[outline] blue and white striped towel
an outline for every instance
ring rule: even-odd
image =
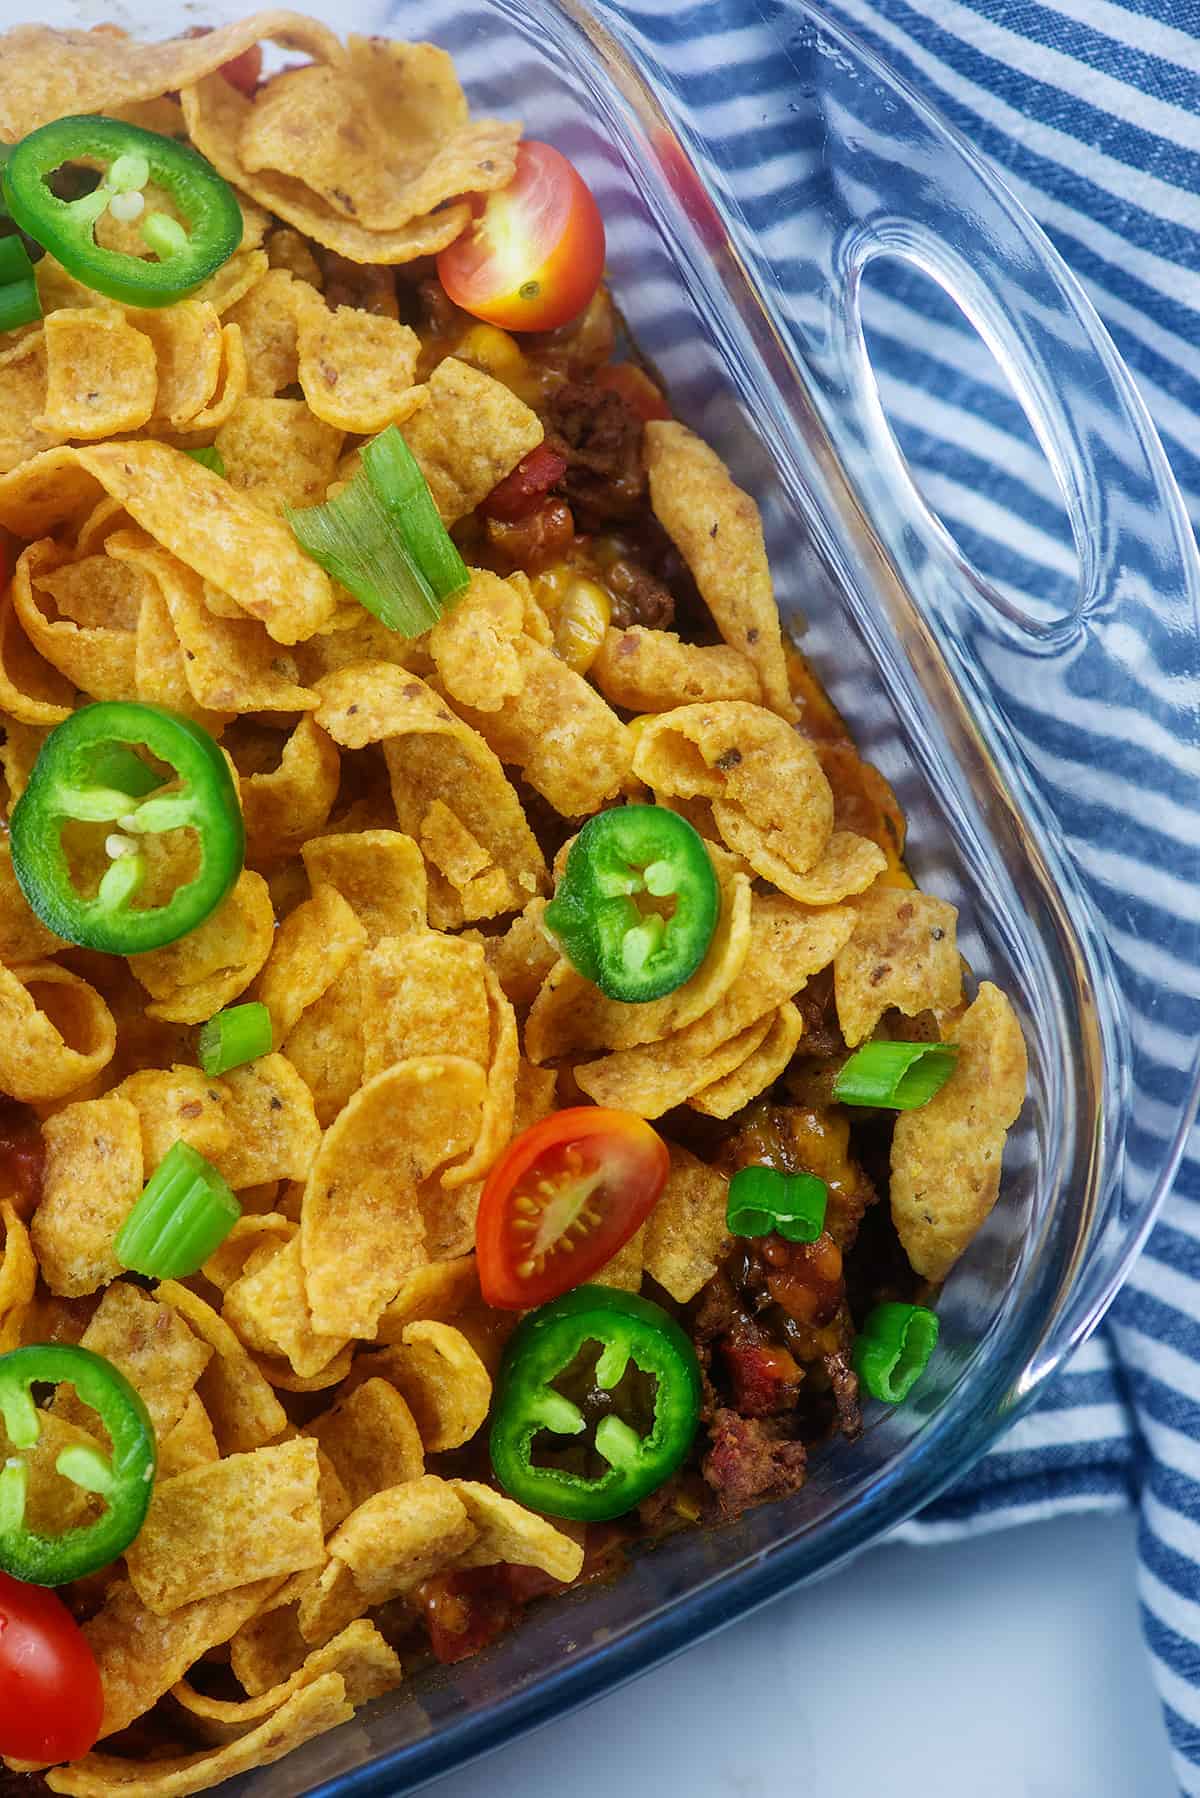
[[[990,156],[1083,282],[1149,404],[1195,525],[1200,523],[1200,0],[822,0],[828,14],[859,37]],[[1163,1217],[1104,1326],[971,1477],[905,1529],[910,1540],[927,1540],[1076,1509],[1140,1506],[1140,1590],[1144,1626],[1183,1792],[1200,1794],[1200,1129],[1195,1131]],[[1061,533],[1046,527],[1044,494],[995,466],[979,421],[990,413],[987,384],[939,385],[938,423],[947,434],[931,434],[928,371],[912,357],[905,367],[903,317],[883,385],[893,423],[925,494],[979,564],[996,580],[1043,591],[1062,577]],[[922,336],[912,317],[906,341]]]

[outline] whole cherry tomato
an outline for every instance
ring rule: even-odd
[[[100,1675],[87,1640],[60,1599],[50,1589],[26,1584],[0,1572],[0,1754],[41,1763],[56,1763],[77,1758],[90,1750],[100,1734],[104,1704]]]

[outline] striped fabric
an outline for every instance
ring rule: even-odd
[[[1078,275],[1142,388],[1195,523],[1200,522],[1200,0],[971,0],[823,0],[828,13],[872,48],[991,157]],[[965,1482],[903,1532],[922,1542],[1072,1510],[1140,1505],[1140,1591],[1146,1636],[1183,1792],[1200,1794],[1200,1130],[1193,1130],[1186,1158],[1160,1223],[1103,1328],[1053,1382],[1038,1409],[1021,1421]],[[950,307],[931,306],[928,289],[874,295],[872,353],[894,428],[924,494],[979,566],[1000,585],[1028,593],[1058,593],[1075,579],[1069,531],[1027,427],[990,360]],[[1200,907],[1200,893],[1150,888],[1135,861],[1120,872],[1163,909]],[[936,311],[935,333],[920,322]]]

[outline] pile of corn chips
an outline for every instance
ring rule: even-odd
[[[940,1279],[995,1200],[1003,1135],[1024,1094],[1024,1049],[1008,1003],[988,985],[966,1005],[952,908],[911,888],[894,801],[838,733],[801,734],[757,512],[710,449],[673,421],[645,428],[650,505],[688,567],[723,641],[698,647],[665,630],[598,628],[586,655],[562,656],[549,579],[476,567],[463,599],[426,637],[405,642],[367,614],[300,550],[281,512],[321,501],[352,475],[363,437],[398,424],[449,526],[464,520],[543,438],[525,359],[509,344],[506,378],[422,339],[391,310],[329,303],[316,250],[379,268],[430,255],[463,230],[466,194],[511,180],[519,126],[470,116],[448,55],[430,46],[337,38],[310,19],[275,11],[187,40],[142,46],[118,33],[19,28],[0,40],[0,135],[11,141],[63,112],[100,111],[190,138],[240,194],[246,228],[240,250],[194,297],[156,312],[115,305],[81,286],[47,255],[36,267],[44,317],[0,348],[0,524],[23,545],[0,609],[0,761],[10,810],[50,729],[87,701],[137,699],[186,713],[221,741],[237,780],[248,841],[246,869],[218,911],[191,936],[128,961],[66,947],[29,911],[0,841],[0,1091],[37,1108],[46,1150],[43,1195],[32,1216],[1,1200],[0,1350],[31,1341],[76,1341],[112,1360],[142,1393],[159,1438],[159,1478],[146,1526],[123,1560],[74,1596],[105,1685],[105,1738],[156,1711],[176,1745],[146,1764],[118,1741],[47,1777],[57,1793],[174,1798],[275,1760],[401,1682],[403,1667],[377,1619],[439,1572],[514,1562],[566,1583],[580,1574],[583,1538],[438,1463],[484,1424],[506,1322],[481,1306],[472,1250],[481,1181],[514,1134],[563,1104],[596,1101],[656,1119],[678,1107],[729,1120],[782,1075],[805,1031],[797,994],[830,967],[846,1043],[867,1040],[887,1011],[932,1015],[963,1052],[940,1097],[897,1129],[892,1192],[899,1234],[920,1274]],[[721,920],[702,966],[679,990],[644,1006],[609,1001],[561,958],[540,924],[554,875],[531,822],[535,802],[572,823],[632,796],[677,809],[706,838],[722,894]],[[122,1277],[112,1241],[146,1181],[177,1139],[203,1153],[236,1192],[245,1215],[199,1276],[151,1289]],[[725,1238],[725,1178],[677,1144],[668,1186],[649,1222],[599,1278],[637,1290],[645,1272],[682,1305],[715,1274]],[[88,1440],[89,1412],[60,1392],[32,1460],[29,1521],[50,1532],[84,1520],[94,1500],[53,1473],[62,1446]],[[214,1080],[196,1067],[195,1026],[242,996],[269,1008],[276,1051]],[[246,98],[219,75],[222,63],[265,38],[310,57]],[[188,833],[160,840],[163,890],[188,877]],[[214,1699],[192,1670],[223,1662],[243,1697]],[[182,452],[217,448],[224,478]]]

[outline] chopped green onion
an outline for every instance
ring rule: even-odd
[[[155,1171],[116,1237],[114,1248],[118,1262],[127,1269],[155,1279],[182,1279],[194,1274],[224,1240],[241,1216],[241,1205],[216,1169],[191,1146],[180,1140],[174,1144]]]
[[[926,1368],[938,1339],[939,1321],[935,1313],[926,1308],[906,1303],[888,1302],[876,1306],[868,1316],[853,1349],[853,1364],[863,1386],[871,1397],[892,1404],[901,1402],[909,1393]]]
[[[386,626],[407,638],[420,635],[437,621],[447,607],[446,602],[469,584],[469,573],[439,517],[423,476],[398,430],[393,425],[362,450],[363,466],[343,491],[321,506],[298,510],[286,508],[285,517],[302,548]]]
[[[443,523],[427,483],[401,432],[391,425],[361,449],[362,462],[371,485],[400,532],[408,554],[439,602],[463,590],[470,580],[466,566]]]
[[[223,478],[226,474],[226,469],[221,455],[215,446],[208,446],[183,452],[202,465]]]
[[[198,1036],[198,1060],[205,1074],[214,1077],[271,1052],[273,1042],[271,1018],[267,1007],[260,1002],[247,1002],[221,1011],[203,1025]]]
[[[823,1230],[828,1193],[826,1183],[810,1173],[786,1174],[767,1166],[750,1166],[738,1170],[730,1181],[727,1200],[727,1226],[731,1234],[752,1237],[775,1233],[792,1242],[815,1242]]]
[[[834,1080],[833,1093],[837,1101],[854,1106],[909,1110],[919,1108],[935,1096],[953,1072],[958,1052],[957,1044],[874,1041],[855,1052],[843,1066]]]
[[[6,332],[32,322],[43,315],[32,263],[20,235],[0,236],[0,332]]]

